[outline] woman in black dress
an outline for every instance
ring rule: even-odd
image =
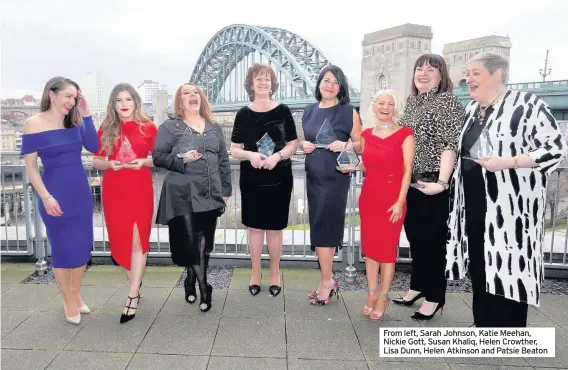
[[[240,180],[242,223],[247,226],[252,269],[252,274],[249,285],[249,291],[254,296],[260,292],[261,270],[261,257],[265,233],[270,257],[270,294],[276,296],[281,292],[280,272],[279,267],[283,241],[283,230],[288,226],[288,218],[293,182],[291,157],[296,151],[298,143],[294,121],[289,108],[272,100],[273,92],[277,91],[278,85],[275,72],[270,66],[255,64],[247,71],[245,85],[251,104],[240,109],[236,114],[231,141],[231,156],[240,160]],[[263,154],[259,152],[258,143],[262,139],[275,146]]]
[[[302,123],[303,139],[300,146],[306,154],[305,162],[311,246],[316,249],[321,272],[321,280],[317,290],[309,293],[311,304],[324,305],[328,304],[333,294],[337,294],[339,287],[333,280],[332,269],[335,250],[341,247],[343,243],[347,198],[351,176],[336,169],[339,152],[346,150],[360,151],[360,138],[362,127],[359,116],[350,102],[347,78],[338,66],[329,65],[322,70],[316,84],[315,96],[319,102],[305,107]],[[324,147],[314,144],[322,138],[317,134],[324,125],[328,123],[337,139]]]

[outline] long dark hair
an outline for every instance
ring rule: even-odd
[[[438,69],[441,78],[438,86],[438,90],[436,94],[447,92],[453,92],[453,84],[450,78],[445,60],[440,55],[434,54],[424,54],[417,59],[414,66],[413,71],[411,87],[411,95],[418,95],[418,90],[415,85],[414,80],[414,75],[416,71],[417,67],[422,67],[426,62],[432,67]]]
[[[322,80],[324,76],[327,72],[331,72],[337,80],[339,85],[339,91],[337,97],[339,101],[339,104],[345,104],[350,103],[349,88],[348,82],[346,77],[341,68],[335,65],[329,64],[322,69],[318,77],[315,88],[315,97],[318,102],[321,101],[322,97],[320,90],[320,85]]]
[[[79,85],[72,80],[61,76],[56,76],[58,77],[51,78],[45,85],[41,100],[40,107],[40,111],[45,112],[49,110],[51,106],[51,102],[49,94],[50,90],[56,94],[69,85],[72,85],[79,92],[80,90]],[[76,104],[75,104],[64,118],[64,128],[70,128],[76,126],[80,126],[83,121],[80,113],[78,109]],[[77,103],[78,98],[76,98],[76,102]]]

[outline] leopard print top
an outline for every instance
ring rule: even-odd
[[[407,98],[405,112],[400,121],[401,126],[407,126],[415,132],[416,149],[414,161],[413,173],[436,172],[440,170],[440,160],[442,152],[446,150],[457,151],[459,136],[464,123],[465,113],[464,107],[453,93],[445,92],[436,95],[438,87],[432,90],[415,96],[411,95]]]

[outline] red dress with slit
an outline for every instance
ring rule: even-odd
[[[111,169],[104,170],[102,185],[102,200],[104,216],[109,238],[111,255],[118,264],[129,271],[131,267],[132,244],[134,226],[136,223],[143,252],[148,253],[153,211],[153,188],[152,175],[149,167],[144,166],[139,170],[124,168],[116,171]],[[103,150],[101,140],[102,131],[98,130],[99,142],[99,150],[95,156],[107,157],[108,160],[117,160],[126,153],[127,158],[130,154],[129,162],[135,158],[146,158],[152,151],[157,133],[157,128],[153,122],[146,122],[139,124],[133,121],[121,123],[122,132],[115,144],[110,154]]]

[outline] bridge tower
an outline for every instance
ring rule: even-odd
[[[470,59],[481,52],[491,52],[504,55],[510,61],[510,50],[512,45],[509,37],[491,35],[489,36],[451,43],[445,45],[443,51],[443,55],[449,70],[449,74],[455,88],[465,87],[465,67]]]
[[[414,64],[420,55],[430,52],[433,35],[430,26],[411,24],[406,24],[365,35],[362,43],[363,51],[361,70],[361,90],[360,113],[364,124],[368,125],[373,124],[368,109],[374,94],[377,90],[387,88],[397,91],[403,100],[410,92]]]

